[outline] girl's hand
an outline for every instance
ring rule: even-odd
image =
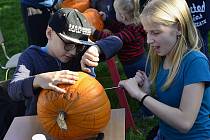
[[[67,93],[66,92],[65,90],[58,87],[57,85],[60,84],[74,84],[76,80],[77,81],[79,77],[78,78],[78,74],[77,72],[73,72],[68,70],[64,70],[60,71],[50,72],[43,73],[36,75],[33,82],[33,86],[34,88],[39,87],[40,87],[44,89],[49,89],[53,90],[57,92],[63,93]]]
[[[140,101],[145,94],[143,90],[139,88],[138,84],[135,78],[134,76],[134,78],[130,78],[126,80],[123,80],[119,82],[119,86],[120,86],[126,89],[126,90],[129,94],[130,96]]]
[[[145,72],[139,70],[136,74],[135,77],[136,80],[139,86],[140,87],[141,87],[143,91],[149,94],[150,92],[150,85],[151,85],[149,80]]]

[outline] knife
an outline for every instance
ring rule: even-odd
[[[87,66],[87,68],[88,68],[92,71],[88,74],[95,78],[96,77],[95,68],[91,66]]]
[[[121,88],[123,87],[118,86],[114,86],[112,87],[104,88],[105,91],[108,90],[116,89]]]

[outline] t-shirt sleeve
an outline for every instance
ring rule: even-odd
[[[200,57],[193,59],[186,67],[184,74],[184,85],[188,85],[194,83],[205,82],[209,82],[210,80],[210,76],[209,65],[208,60],[204,57]]]

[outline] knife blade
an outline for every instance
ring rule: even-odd
[[[121,88],[120,86],[112,86],[114,87],[109,87],[103,89],[105,90],[109,90]]]

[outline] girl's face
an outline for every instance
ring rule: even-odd
[[[50,39],[49,38],[48,36],[48,48],[49,54],[53,56],[54,57],[55,57],[61,61],[61,62],[66,63],[72,59],[76,56],[76,46],[75,48],[73,43],[72,42],[72,46],[68,46],[70,45],[69,43],[67,47],[67,45],[62,38],[58,36],[58,34],[53,31],[52,31]],[[68,48],[70,49],[65,49]]]
[[[177,37],[179,34],[178,28],[177,24],[175,24],[167,26],[162,24],[156,23],[152,23],[142,22],[144,29],[147,33],[147,42],[156,52],[159,56],[166,56],[170,55],[171,50],[176,46],[177,45],[175,45],[177,41]]]

